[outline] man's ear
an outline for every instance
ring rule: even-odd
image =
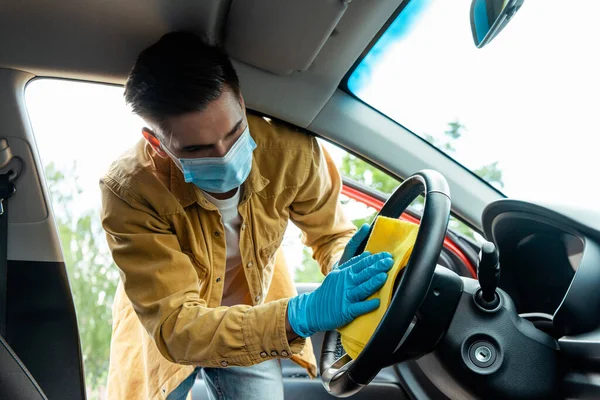
[[[142,127],[142,134],[146,140],[160,157],[167,158],[168,154],[165,152],[161,146],[160,141],[156,136],[153,131],[148,128],[144,127],[143,129]]]

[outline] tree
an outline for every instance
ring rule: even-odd
[[[109,358],[112,318],[111,308],[119,276],[117,267],[113,263],[105,242],[98,211],[94,209],[89,209],[76,213],[76,197],[82,193],[72,173],[66,175],[51,164],[46,167],[45,171],[62,248],[76,311],[81,343],[88,398],[100,398],[106,384]]]
[[[485,165],[473,171],[477,175],[486,181],[494,186],[498,186],[500,188],[504,187],[502,171],[498,167],[498,161]]]
[[[444,133],[444,138],[440,140],[436,140],[432,135],[427,134],[423,135],[426,140],[438,148],[444,150],[449,156],[454,156],[456,152],[454,145],[462,136],[464,131],[466,130],[465,126],[457,120],[449,123],[448,128]],[[501,188],[504,186],[503,181],[503,175],[498,166],[498,161],[495,161],[472,171],[491,185]]]
[[[341,169],[342,175],[355,181],[366,185],[383,193],[390,194],[396,189],[400,182],[392,177],[367,163],[347,153],[343,159]],[[456,153],[455,143],[460,140],[466,127],[457,120],[449,123],[442,140],[437,140],[431,135],[425,133],[424,138],[435,146],[452,156]],[[477,175],[491,184],[503,187],[502,172],[498,166],[498,162],[496,161],[481,167],[473,171]],[[461,221],[451,217],[449,224],[450,228],[472,239],[475,238],[473,230]],[[353,221],[358,227],[366,222],[370,223],[377,213],[374,213],[370,216]],[[424,198],[420,195],[413,203],[413,208],[423,204]]]
[[[340,169],[341,175],[385,194],[391,194],[401,182],[386,173],[362,160],[350,154],[345,154]],[[452,157],[456,152],[455,145],[461,138],[466,127],[457,120],[449,123],[442,140],[437,140],[431,135],[425,134],[423,138]],[[324,279],[317,263],[312,257],[310,250],[304,248],[302,264],[297,268],[295,278],[296,282],[320,282]],[[503,187],[502,172],[498,167],[498,161],[480,167],[472,172],[491,184]],[[449,228],[471,239],[476,240],[473,230],[461,221],[451,216],[449,223]],[[374,212],[368,216],[355,219],[351,221],[358,227],[365,223],[371,223],[378,212]],[[417,208],[423,205],[424,200],[423,196],[419,196],[410,206]]]
[[[349,154],[345,154],[342,160],[342,165],[340,169],[343,176],[364,184],[375,190],[377,190],[383,193],[390,194],[395,190],[400,183],[399,181],[391,177],[386,173],[357,158]]]

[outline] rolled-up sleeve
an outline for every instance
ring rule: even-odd
[[[131,197],[124,196],[122,190],[115,190],[117,183],[106,177],[100,183],[102,195],[102,223],[113,258],[119,268],[125,291],[139,319],[163,356],[170,361],[181,364],[189,364],[208,367],[247,366],[272,358],[299,353],[305,343],[296,342],[290,347],[286,334],[286,322],[287,298],[257,306],[239,305],[228,307],[209,308],[200,294],[201,282],[192,262],[182,250],[168,218],[157,215],[148,205]]]
[[[303,243],[313,249],[313,258],[319,263],[322,273],[326,275],[340,258],[347,243],[356,230],[354,226],[344,213],[339,198],[341,192],[342,182],[340,174],[331,157],[325,149],[321,147],[316,139],[312,137],[312,156],[307,167],[305,182],[301,186],[290,208],[290,219],[303,231]]]

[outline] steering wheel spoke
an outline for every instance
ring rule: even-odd
[[[321,373],[324,387],[329,391],[330,389],[330,384],[339,374],[343,373],[348,370],[354,361],[352,359],[346,352],[344,355],[336,360],[331,366]]]

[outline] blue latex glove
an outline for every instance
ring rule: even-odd
[[[387,278],[387,273],[393,265],[392,255],[388,253],[379,253],[372,256],[368,251],[353,258],[334,269],[327,275],[321,286],[311,293],[306,293],[290,299],[288,305],[288,319],[291,327],[299,336],[308,337],[319,331],[327,331],[336,329],[346,325],[359,316],[377,309],[380,303],[379,299],[365,300],[383,286]]]

